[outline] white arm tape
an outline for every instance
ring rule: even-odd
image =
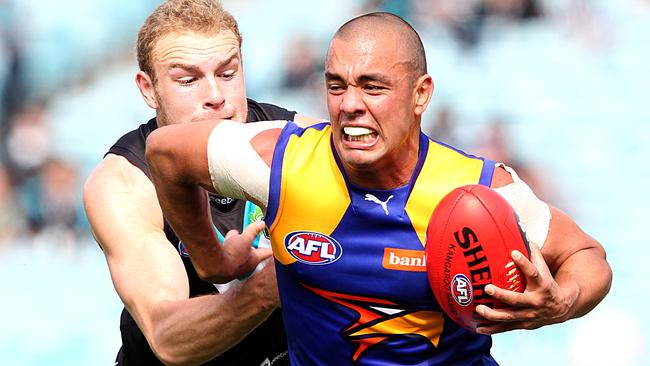
[[[497,163],[496,166],[501,166],[512,175],[513,182],[502,187],[493,189],[507,200],[514,209],[518,216],[523,230],[525,231],[527,239],[542,248],[548,234],[551,217],[550,209],[548,205],[535,196],[533,192],[525,182],[521,180],[513,169],[501,163]]]
[[[282,128],[286,125],[287,121],[269,121],[245,124],[228,120],[224,120],[213,129],[209,137],[207,149],[209,170],[212,183],[216,191],[222,195],[233,198],[244,199],[252,198],[266,207],[268,201],[270,174],[270,168],[258,154],[250,143],[251,139],[261,132],[269,129]]]

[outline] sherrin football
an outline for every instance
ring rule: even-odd
[[[475,331],[477,324],[475,309],[477,305],[483,304],[495,309],[505,305],[483,292],[486,284],[493,284],[501,288],[523,292],[526,285],[524,276],[511,259],[511,253],[515,248],[530,259],[530,249],[524,233],[519,225],[516,214],[508,202],[497,192],[485,186],[479,185],[467,185],[453,189],[439,202],[430,219],[425,247],[427,274],[433,294],[445,313],[458,324],[468,330]]]

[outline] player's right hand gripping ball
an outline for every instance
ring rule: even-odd
[[[432,214],[427,231],[426,254],[426,267],[431,288],[436,299],[446,314],[458,324],[468,330],[475,331],[477,324],[475,307],[481,303],[495,309],[504,305],[484,292],[484,287],[488,284],[523,293],[526,285],[524,276],[512,261],[511,253],[515,248],[530,259],[530,249],[524,233],[519,225],[516,214],[508,202],[495,191],[482,185],[467,185],[454,189],[441,200]]]

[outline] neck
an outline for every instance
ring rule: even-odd
[[[382,190],[394,189],[408,184],[414,172],[418,161],[419,145],[419,134],[418,139],[409,141],[399,149],[399,153],[389,153],[382,159],[366,166],[353,166],[343,163],[344,170],[350,182],[355,185],[364,188]]]

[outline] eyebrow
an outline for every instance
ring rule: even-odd
[[[342,77],[335,73],[329,72],[325,72],[325,75],[326,81],[334,80],[337,81],[343,81]]]
[[[385,76],[381,74],[375,73],[370,73],[362,75],[358,79],[358,83],[361,84],[371,82],[378,82],[384,84],[390,84],[389,80]],[[344,79],[339,75],[335,73],[331,72],[325,72],[326,81],[344,81]]]
[[[171,64],[168,69],[170,70],[177,69],[181,69],[190,72],[196,72],[200,71],[198,67],[193,65],[189,65],[180,63],[173,63],[175,64]]]
[[[174,69],[182,69],[191,72],[198,72],[201,70],[198,66],[181,63],[174,63],[169,66],[169,70]],[[218,64],[217,69],[221,68],[228,65],[233,62],[233,61],[239,57],[239,53],[235,52],[227,59],[219,63]]]
[[[384,84],[390,84],[389,80],[383,75],[375,73],[368,73],[370,74],[365,74],[358,78],[360,83],[374,82],[378,82]]]

